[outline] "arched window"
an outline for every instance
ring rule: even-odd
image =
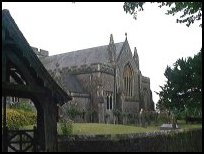
[[[108,93],[107,96],[107,110],[112,110],[113,108],[113,94],[112,93]]]
[[[124,69],[123,78],[124,84],[124,88],[125,96],[128,97],[132,97],[133,95],[133,71],[129,63],[126,65],[125,65]]]
[[[107,107],[108,111],[110,107],[109,102],[110,104],[109,97],[110,96],[107,96]]]
[[[110,109],[111,111],[113,107],[113,103],[112,99],[113,99],[111,94],[110,99]]]

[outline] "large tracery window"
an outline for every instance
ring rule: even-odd
[[[128,97],[132,97],[133,95],[133,71],[129,63],[124,67],[123,79],[124,81],[124,89],[125,95],[128,99]]]

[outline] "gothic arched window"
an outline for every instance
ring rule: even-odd
[[[113,97],[112,93],[108,93],[107,96],[107,110],[112,110],[113,108]]]
[[[132,97],[133,95],[133,71],[129,63],[126,65],[125,65],[124,69],[123,78],[124,88],[125,96],[128,97]]]

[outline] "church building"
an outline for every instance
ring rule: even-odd
[[[127,38],[127,34],[124,42],[114,43],[113,36],[111,33],[109,43],[108,45],[95,47],[61,54],[51,56],[50,57],[48,51],[32,47],[35,53],[36,53],[45,67],[48,71],[58,83],[68,94],[72,96],[72,101],[71,101],[63,106],[64,112],[72,107],[78,110],[82,114],[76,121],[84,122],[114,123],[117,113],[131,115],[138,114],[142,107],[144,111],[154,111],[154,103],[152,99],[152,93],[150,89],[150,78],[143,76],[139,66],[139,58],[136,47],[134,49],[134,54],[132,54]],[[117,122],[124,123],[124,119],[118,117]]]

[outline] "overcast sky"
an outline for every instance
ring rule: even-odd
[[[140,69],[143,75],[151,78],[150,79],[151,89],[153,93],[153,99],[156,104],[159,98],[154,91],[160,91],[159,85],[163,85],[165,82],[164,72],[167,65],[171,66],[178,58],[192,56],[200,51],[202,44],[202,28],[199,27],[199,23],[196,23],[188,28],[185,24],[180,24],[176,23],[176,16],[166,15],[165,16],[166,8],[160,9],[157,4],[144,4],[144,12],[139,12],[137,20],[134,20],[132,16],[124,12],[123,7],[123,2],[111,3],[92,3],[94,2],[84,3],[79,2],[75,3],[65,2],[55,3],[39,2],[41,3],[32,2],[24,3],[8,2],[2,2],[2,9],[8,9],[20,29],[31,46],[34,46],[43,49],[48,50],[50,55],[62,53],[82,49],[104,45],[108,45],[110,34],[113,34],[113,36],[115,43],[125,41],[125,34],[127,31],[127,38],[133,53],[136,46],[140,61]]]

